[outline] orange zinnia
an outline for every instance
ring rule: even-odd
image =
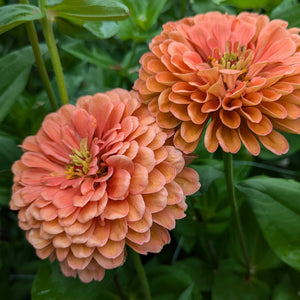
[[[63,273],[67,276],[78,276],[82,281],[101,280],[106,269],[114,268],[123,264],[126,254],[125,245],[129,246],[139,253],[158,252],[170,239],[167,229],[174,229],[175,220],[185,216],[186,196],[195,192],[200,187],[198,174],[192,169],[185,167],[185,161],[181,152],[172,146],[164,145],[168,135],[159,128],[145,106],[140,104],[134,92],[117,89],[106,93],[83,97],[79,99],[76,106],[66,105],[46,117],[38,134],[25,138],[22,147],[25,152],[13,166],[14,180],[13,192],[10,207],[15,210],[19,210],[19,226],[26,231],[27,240],[36,248],[37,255],[41,258],[58,259]]]
[[[142,65],[139,76],[134,87],[139,92],[141,101],[148,104],[149,109],[159,125],[164,128],[175,128],[174,144],[187,154],[195,150],[205,128],[204,143],[208,151],[213,152],[220,146],[226,152],[237,153],[243,143],[250,153],[257,156],[260,152],[260,143],[275,154],[280,155],[287,152],[289,147],[287,141],[276,129],[291,133],[300,133],[300,40],[298,28],[287,29],[287,23],[281,20],[269,20],[267,16],[249,13],[242,13],[236,16],[213,12],[165,24],[162,33],[153,39],[150,45],[151,52],[144,54],[140,61]]]

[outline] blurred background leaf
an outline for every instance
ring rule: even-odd
[[[0,34],[1,34],[15,27],[28,21],[31,21],[39,19],[43,17],[43,15],[40,11],[38,7],[32,5],[16,4],[11,4],[13,5],[9,5],[1,7],[0,8]]]

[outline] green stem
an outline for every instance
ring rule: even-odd
[[[45,0],[40,0],[40,6],[41,10],[44,14],[45,15],[43,19],[41,19],[41,23],[45,39],[48,46],[51,59],[54,70],[56,76],[57,82],[58,87],[62,104],[67,104],[68,102],[69,104],[67,91],[65,83],[63,71],[58,51],[55,40],[55,38],[53,30],[51,17],[49,15],[46,7],[47,1]]]
[[[133,250],[130,249],[131,254],[134,261],[134,264],[139,278],[141,282],[144,293],[144,299],[147,300],[151,300],[151,294],[149,284],[146,276],[145,271],[140,258],[139,254]]]
[[[30,22],[26,22],[26,28],[36,61],[36,64],[40,73],[42,81],[44,85],[47,94],[51,105],[53,110],[57,110],[57,104],[55,95],[52,88],[46,68],[40,50],[38,38],[36,30],[33,21],[28,21]],[[29,4],[29,0],[20,0],[20,3],[27,4]]]
[[[245,263],[249,273],[251,267],[246,243],[243,231],[239,213],[239,210],[235,194],[233,179],[232,155],[233,154],[229,153],[223,152],[223,156],[225,175],[227,187],[228,194],[233,213],[234,218],[237,230],[240,243],[244,258]]]

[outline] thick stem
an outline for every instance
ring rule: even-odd
[[[238,205],[236,199],[233,180],[232,154],[230,153],[223,152],[223,156],[225,175],[227,187],[228,194],[235,222],[236,227],[238,234],[239,240],[244,258],[245,263],[249,273],[250,271],[250,262],[246,243],[244,235],[240,218]]]
[[[47,1],[45,0],[40,0],[40,6],[41,10],[44,14],[45,15],[43,19],[41,19],[41,23],[43,31],[44,36],[48,47],[54,71],[56,76],[57,82],[58,87],[62,104],[67,104],[68,102],[68,96],[66,87],[64,77],[63,71],[59,55],[58,50],[56,46],[55,38],[52,25],[52,21],[49,15],[46,7]]]
[[[29,38],[33,51],[38,69],[47,94],[51,105],[53,110],[57,110],[57,104],[55,95],[52,88],[46,68],[44,63],[40,49],[39,44],[37,33],[33,21],[28,21],[30,22],[26,22],[26,28]],[[27,4],[29,4],[29,0],[20,0],[20,3]]]
[[[144,299],[147,300],[151,300],[151,294],[149,284],[146,276],[145,271],[140,258],[139,254],[133,250],[130,249],[130,250],[134,263],[138,276],[142,285],[143,290],[144,294]]]

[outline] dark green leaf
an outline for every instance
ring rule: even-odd
[[[214,270],[210,265],[196,257],[188,257],[188,258],[176,262],[174,265],[177,268],[185,271],[185,273],[190,275],[190,277],[194,279],[195,283],[200,291],[209,291],[211,288],[213,280],[213,276]]]
[[[250,205],[256,217],[265,238],[272,249],[283,261],[298,270],[300,270],[300,241],[299,237],[300,233],[300,183],[292,180],[263,177],[256,177],[241,182],[237,186],[244,196],[247,201]]]
[[[295,286],[287,275],[285,275],[282,279],[280,283],[275,287],[272,297],[272,300],[299,300],[299,292],[297,286]]]
[[[10,84],[3,92],[0,96],[0,104],[1,108],[0,113],[0,121],[1,123],[3,119],[9,111],[10,108],[13,104],[17,98],[22,92],[26,85],[30,71],[31,67],[27,66],[14,78]]]
[[[223,168],[222,163],[223,162],[211,159],[206,159],[208,160],[198,160],[194,162],[198,164],[193,164],[189,166],[191,167],[197,171],[200,177],[201,187],[199,191],[201,195],[202,194],[206,193],[207,190],[213,181],[219,178],[220,178],[224,177],[224,173],[222,169]]]
[[[180,269],[175,266],[165,266],[161,265],[157,266],[146,267],[147,276],[149,281],[150,286],[153,299],[172,299],[177,300],[181,295],[188,288],[193,284],[193,280],[184,270]],[[198,296],[190,299],[200,299],[201,295],[198,290],[193,289],[193,294]],[[193,286],[196,288],[196,285]]]
[[[178,299],[179,300],[192,300],[193,298],[192,299],[192,294],[194,286],[194,284],[192,284],[187,288],[186,289],[186,290],[181,293]],[[201,297],[197,299],[199,299],[199,300],[203,298]]]
[[[215,300],[264,300],[269,298],[270,289],[267,284],[251,275],[250,274],[250,279],[244,269],[233,261],[227,260],[222,262],[216,274],[212,291],[212,299]]]
[[[7,206],[10,200],[11,192],[11,188],[9,187],[1,187],[0,185],[0,205],[4,205]]]
[[[0,34],[9,30],[19,25],[28,21],[32,21],[34,20],[41,19],[43,16],[39,8],[35,6],[31,5],[17,4],[11,4],[13,5],[8,5],[0,7]]]
[[[101,300],[120,300],[120,298],[115,294],[105,289],[103,284],[98,282],[93,282],[86,284],[77,279],[66,277],[62,274],[57,263],[50,264],[47,260],[41,263],[32,288],[32,300],[55,300],[59,299],[70,300],[78,299]]]
[[[282,261],[274,253],[270,248],[264,238],[257,222],[256,217],[251,210],[245,201],[240,208],[240,212],[242,224],[243,229],[250,263],[255,273],[267,271],[271,269],[273,270],[283,265]],[[240,261],[244,260],[239,238],[234,224],[233,223],[230,232],[230,240],[228,244],[229,251],[231,256]]]
[[[97,22],[113,20],[121,20],[127,18],[129,14],[128,8],[123,4],[115,0],[109,0],[111,1],[103,0],[65,0],[60,3],[48,8],[53,12],[56,17],[60,17],[81,25],[88,21],[93,22]]]
[[[108,54],[107,53],[96,48],[92,49],[90,49],[86,48],[83,42],[73,40],[69,42],[65,43],[61,43],[61,48],[67,52],[71,54],[80,59],[96,65],[102,68],[107,69],[111,69],[115,68],[118,63]]]
[[[0,146],[1,144],[0,151],[0,158],[1,156],[0,165],[0,170],[10,169],[12,163],[20,157],[22,151],[20,149],[15,142],[11,139],[7,137],[0,136]]]
[[[15,51],[5,56],[0,59],[0,74],[3,74],[0,78],[0,121],[1,122],[8,112],[10,108],[17,98],[22,92],[27,82],[31,66],[35,61],[35,59],[31,47],[25,47],[25,48]]]
[[[56,18],[56,23],[59,30],[64,34],[76,39],[85,40],[93,40],[97,39],[97,37],[81,25],[76,24],[65,19],[60,18]]]
[[[283,19],[289,22],[289,27],[299,27],[300,25],[300,20],[299,16],[300,12],[300,3],[295,3],[295,1],[289,0],[288,1],[284,1],[272,11],[271,16],[272,19]]]

